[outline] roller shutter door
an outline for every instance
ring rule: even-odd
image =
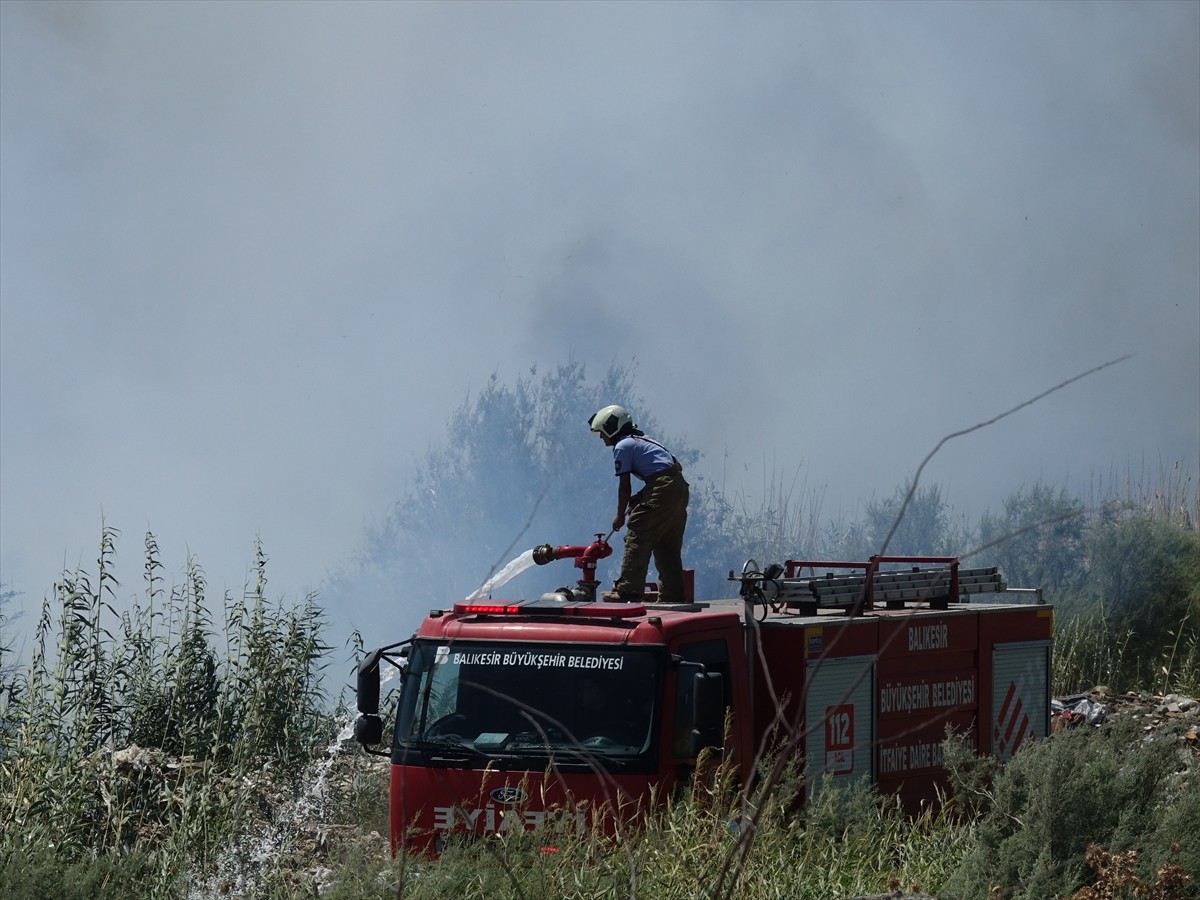
[[[1036,641],[995,645],[993,650],[992,717],[991,728],[992,754],[1002,761],[1007,761],[1027,740],[1044,738],[1048,733],[1050,700],[1049,685],[1050,641]]]
[[[808,664],[808,694],[805,705],[806,743],[806,781],[808,797],[814,796],[823,778],[835,778],[842,782],[873,775],[874,712],[873,707],[875,657],[871,655],[812,662]]]

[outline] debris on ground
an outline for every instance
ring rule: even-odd
[[[1148,737],[1166,737],[1176,739],[1186,745],[1196,759],[1200,761],[1200,699],[1173,693],[1161,695],[1143,691],[1129,691],[1117,694],[1104,685],[1099,685],[1086,692],[1053,698],[1051,709],[1051,733],[1066,728],[1085,726],[1097,727],[1115,718],[1134,719],[1141,724],[1143,733]]]

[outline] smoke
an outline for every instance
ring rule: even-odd
[[[1194,4],[262,4],[8,3],[0,9],[0,575],[30,611],[63,565],[90,562],[102,518],[132,540],[147,527],[172,559],[198,558],[215,588],[239,589],[261,536],[275,589],[294,597],[320,589],[361,558],[466,397],[572,360],[598,375],[615,362],[635,370],[643,417],[701,455],[689,471],[755,507],[780,479],[819,489],[829,518],[905,483],[938,440],[1112,357],[1134,358],[943,449],[921,476],[958,510],[975,515],[1036,480],[1076,486],[1200,460],[1200,9]],[[467,527],[443,520],[462,546],[441,569],[477,588],[530,515],[527,495],[507,518]],[[610,503],[546,494],[528,542],[585,542],[611,519]],[[392,583],[354,601],[390,624],[429,604],[426,587]]]

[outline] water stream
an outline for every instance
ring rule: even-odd
[[[469,601],[485,597],[517,575],[534,565],[533,550],[529,549],[511,561],[465,599]]]
[[[330,776],[339,756],[345,752],[342,745],[353,738],[355,710],[347,707],[337,715],[339,731],[306,776],[307,787],[294,799],[274,810],[271,822],[263,828],[251,828],[221,854],[210,871],[193,877],[187,900],[214,900],[232,889],[236,894],[253,893],[259,889],[260,872],[270,869],[307,828],[322,828],[330,805]],[[531,548],[517,556],[467,597],[468,601],[483,598],[535,564]],[[306,876],[314,879],[317,891],[334,876],[333,872],[317,864]],[[385,662],[381,675],[381,689],[386,690],[388,684],[400,674],[400,669]]]
[[[348,705],[335,716],[341,728],[306,776],[307,787],[297,796],[273,810],[271,821],[261,828],[250,828],[215,860],[209,872],[195,875],[189,887],[188,900],[219,900],[225,896],[253,895],[259,890],[262,871],[272,871],[281,855],[293,847],[307,829],[320,829],[327,825],[326,819],[331,807],[329,779],[340,755],[349,752],[362,752],[354,748],[344,748],[343,744],[353,738],[356,710]],[[310,878],[317,893],[334,878],[334,872],[318,864],[304,874]],[[381,691],[401,674],[401,670],[386,660],[381,663]]]

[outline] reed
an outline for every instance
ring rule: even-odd
[[[1104,685],[1115,691],[1126,691],[1137,662],[1132,662],[1127,651],[1132,637],[1129,631],[1115,632],[1102,608],[1090,614],[1074,616],[1056,624],[1053,663],[1053,693],[1068,694]]]
[[[8,679],[0,740],[0,860],[11,882],[22,883],[22,860],[35,868],[47,860],[82,877],[104,858],[134,858],[140,897],[177,897],[189,872],[204,868],[225,843],[279,798],[279,784],[297,780],[332,727],[321,688],[323,615],[311,596],[293,609],[266,599],[266,556],[258,545],[254,580],[239,599],[224,598],[224,634],[213,620],[203,570],[189,559],[181,586],[166,587],[161,556],[152,533],[145,536],[144,594],[119,613],[115,563],[119,531],[105,525],[94,570],[64,572],[42,604],[30,665]]]

